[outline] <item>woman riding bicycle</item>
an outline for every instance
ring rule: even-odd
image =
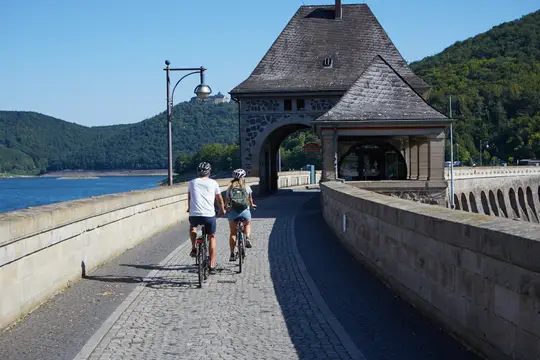
[[[250,208],[256,208],[256,205],[253,203],[252,190],[249,185],[245,184],[245,180],[246,172],[242,169],[235,169],[232,174],[233,178],[226,192],[226,203],[229,208],[227,214],[229,222],[230,232],[230,238],[229,236],[231,254],[230,261],[236,261],[235,253],[236,239],[236,219],[242,218],[245,219],[244,223],[244,231],[246,238],[246,248],[251,248],[250,225],[251,215]]]

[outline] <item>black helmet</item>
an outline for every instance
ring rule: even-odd
[[[209,163],[205,162],[201,162],[198,166],[198,172],[199,176],[209,176],[211,171],[211,166]]]

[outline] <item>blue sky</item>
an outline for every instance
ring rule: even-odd
[[[332,4],[334,0],[239,0],[175,1],[153,2],[146,0],[93,0],[89,1],[59,0],[1,0],[0,5],[0,109],[37,111],[68,121],[89,126],[137,122],[163,111],[166,107],[164,61],[168,58],[175,67],[207,67],[207,82],[215,92],[226,93],[249,75],[300,5]],[[375,0],[367,2],[406,60],[413,61],[438,52],[458,41],[487,30],[494,26],[537,10],[540,6],[538,0],[457,0],[451,1],[429,0]],[[194,75],[176,88],[175,103],[189,99],[198,80]],[[180,78],[177,72],[171,80]],[[342,1],[346,3],[356,3],[360,1]]]

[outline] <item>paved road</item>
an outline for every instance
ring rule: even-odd
[[[236,274],[236,263],[229,263],[225,219],[218,220],[218,272],[203,289],[196,288],[196,273],[187,243],[177,248],[179,238],[185,238],[185,225],[181,225],[134,249],[65,292],[31,315],[11,332],[0,335],[0,359],[71,359],[80,351],[78,359],[368,359],[474,359],[457,343],[416,313],[374,278],[340,247],[320,216],[317,191],[286,192],[260,201],[260,208],[255,213],[253,234],[256,247],[249,249],[245,273]],[[153,270],[148,279],[142,278],[148,270]],[[109,291],[116,295],[103,295]]]
[[[297,245],[309,273],[329,308],[367,359],[380,360],[384,359],[417,360],[427,359],[450,360],[457,360],[480,359],[467,351],[453,339],[441,331],[437,326],[421,315],[407,303],[398,297],[387,287],[375,277],[339,244],[337,239],[322,217],[319,198],[314,198],[305,203],[296,218],[295,226]]]
[[[6,331],[0,331],[0,360],[57,360],[62,359],[71,360],[79,351],[101,325],[138,285],[148,281],[145,277],[150,271],[172,251],[187,239],[187,224],[180,223],[155,237],[124,253],[107,264],[93,272],[91,278],[82,280],[50,300],[29,315],[25,319]]]

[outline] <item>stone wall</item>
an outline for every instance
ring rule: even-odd
[[[540,217],[540,167],[502,167],[498,168],[459,168],[454,170],[454,202],[457,210],[507,218],[520,221],[539,223]],[[446,207],[449,207],[450,189],[448,186]]]
[[[240,123],[242,158],[242,167],[247,171],[250,176],[260,176],[259,159],[261,148],[266,140],[273,132],[282,127],[286,126],[298,126],[296,130],[305,127],[311,127],[311,122],[335,105],[340,97],[328,98],[298,97],[305,100],[305,109],[296,109],[296,98],[292,98],[292,107],[291,111],[285,111],[284,106],[284,98],[251,98],[241,99],[240,112]],[[280,144],[272,144],[273,147],[278,147]],[[271,139],[274,141],[285,140],[283,139]],[[291,127],[291,131],[295,130]]]
[[[7,326],[34,309],[53,295],[81,277],[83,266],[87,273],[114,257],[122,253],[177,222],[187,219],[187,184],[179,184],[172,187],[167,187],[109,195],[37,207],[0,214],[0,329]],[[292,175],[286,172],[281,175],[290,184],[302,182],[307,172],[296,172]],[[251,178],[247,180],[257,192],[258,179]],[[224,187],[229,183],[229,178],[217,181]]]
[[[540,228],[535,225],[525,228],[512,221],[483,215],[460,212],[395,198],[356,188],[343,183],[327,182],[321,184],[324,217],[344,246],[399,294],[485,356],[491,359],[538,359],[540,355],[540,246]]]

